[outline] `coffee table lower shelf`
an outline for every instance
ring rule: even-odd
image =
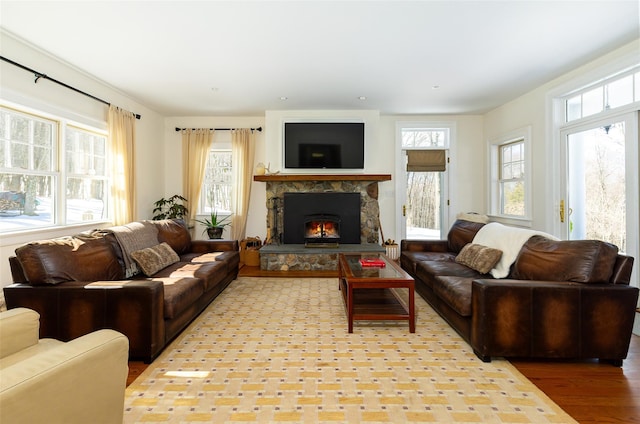
[[[408,321],[410,333],[415,333],[415,317],[412,310],[404,299],[392,288],[352,288],[352,310],[349,314],[349,290],[345,280],[340,278],[340,289],[343,295],[348,321],[348,332],[353,333],[353,321],[400,320]]]

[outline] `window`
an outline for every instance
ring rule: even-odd
[[[65,143],[66,195],[66,223],[77,223],[107,218],[108,180],[107,175],[106,136],[68,126],[66,131]]]
[[[501,215],[524,216],[525,209],[524,200],[524,142],[522,139],[517,141],[508,143],[499,147],[499,175],[500,197]]]
[[[232,184],[232,154],[230,149],[211,149],[208,157],[203,185],[200,197],[199,213],[204,214],[209,214],[214,211],[225,214],[231,214]]]
[[[96,130],[90,130],[74,126],[59,118],[42,116],[0,106],[0,232],[10,232],[92,221],[103,220],[108,217],[107,206],[109,183],[107,169],[107,154],[106,135]]]
[[[569,95],[564,99],[565,111],[565,122],[570,122],[606,111],[628,105],[634,102],[640,102],[640,72],[635,69],[611,78],[600,84],[591,85],[576,93]]]
[[[526,219],[530,218],[529,185],[528,171],[529,167],[528,148],[531,129],[527,128],[515,132],[490,143],[490,158],[491,162],[490,171],[491,175],[490,194],[490,214],[496,216],[507,218]]]
[[[419,149],[442,148],[448,148],[448,146],[450,128],[419,128],[403,127],[401,130],[401,144],[403,149]]]

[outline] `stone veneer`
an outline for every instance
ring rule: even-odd
[[[299,271],[338,270],[338,253],[361,253],[368,254],[385,253],[385,248],[377,244],[345,244],[335,248],[327,248],[307,247],[301,244],[293,245],[286,244],[282,245],[265,245],[260,250],[260,270],[281,271],[295,270]]]

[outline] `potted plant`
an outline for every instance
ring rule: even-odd
[[[188,211],[187,207],[183,204],[188,201],[183,196],[175,194],[167,199],[162,198],[155,202],[153,212],[154,215],[152,219],[157,220],[179,218],[183,218],[187,215]]]
[[[217,211],[212,211],[210,217],[210,218],[198,219],[194,220],[199,223],[205,227],[203,233],[206,232],[210,239],[218,239],[222,238],[222,234],[225,227],[232,223],[228,221],[231,219],[231,215],[226,216],[219,219]]]

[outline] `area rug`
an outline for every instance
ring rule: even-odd
[[[414,334],[409,333],[407,322],[356,322],[353,333],[348,334],[344,303],[335,278],[242,278],[235,280],[126,390],[125,423],[185,423],[192,422],[231,423],[271,423],[284,422],[307,423],[401,423],[420,422],[443,423],[576,423],[570,417],[504,359],[483,364],[468,346],[420,297],[416,296],[417,328]]]

